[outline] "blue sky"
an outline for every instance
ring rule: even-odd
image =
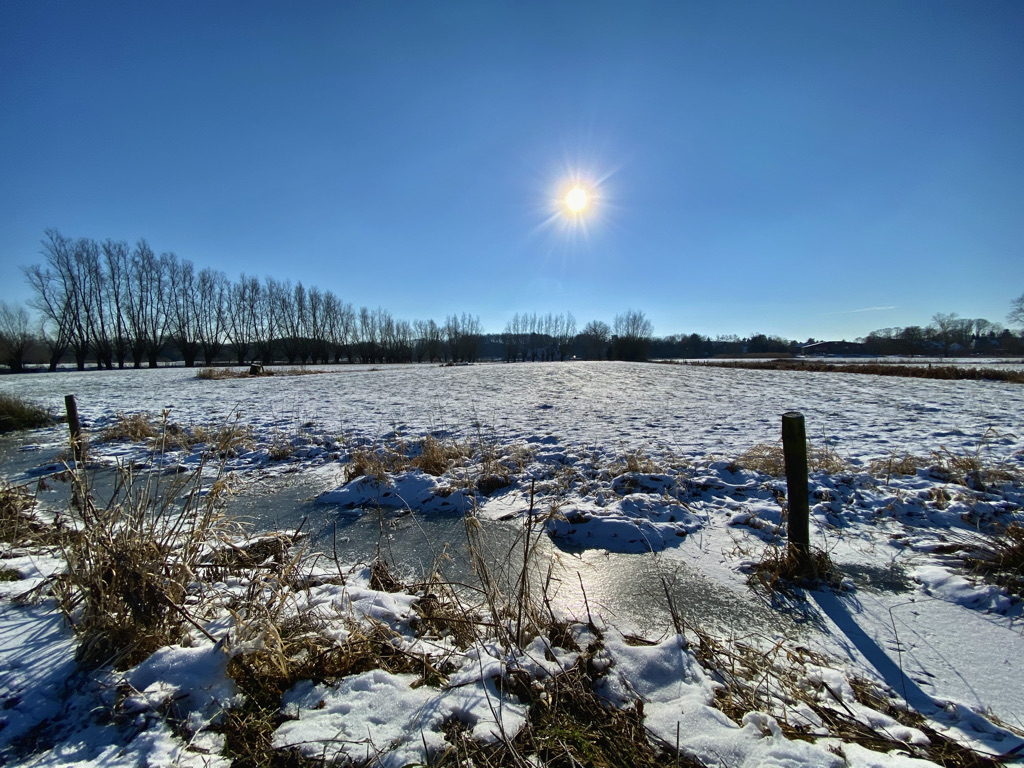
[[[243,271],[328,288],[355,305],[381,306],[406,319],[477,313],[488,331],[500,331],[514,312],[572,312],[580,325],[634,308],[646,311],[658,335],[686,332],[855,338],[875,328],[925,323],[938,311],[1004,322],[1010,300],[1024,291],[1024,5],[1011,0],[866,0],[854,2],[561,2],[97,3],[0,0],[0,300],[19,301],[29,297],[19,267],[37,262],[44,229],[52,226],[68,236],[149,241],[152,247],[237,276]],[[576,177],[594,193],[593,205],[576,223],[559,214],[558,197]]]

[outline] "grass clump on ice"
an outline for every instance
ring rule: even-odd
[[[56,420],[53,414],[43,406],[16,395],[5,393],[0,393],[0,433],[43,427],[52,425]]]
[[[154,423],[151,415],[147,413],[139,413],[127,414],[119,411],[115,416],[114,422],[105,428],[101,435],[101,440],[105,442],[123,441],[139,442],[157,437],[161,432]]]
[[[221,532],[222,517],[216,493],[200,495],[201,470],[189,476],[176,478],[168,488],[153,488],[151,475],[144,481],[122,468],[116,494],[104,508],[93,500],[85,473],[77,472],[72,475],[80,525],[79,534],[66,541],[63,554],[68,566],[53,584],[58,604],[78,638],[76,660],[87,667],[108,664],[124,670],[148,657],[157,648],[180,641],[186,624],[199,628],[185,603],[199,563]]]
[[[760,560],[751,567],[747,583],[753,588],[763,588],[770,594],[779,594],[789,597],[796,597],[795,588],[812,588],[822,586],[838,587],[841,581],[841,576],[827,552],[813,547],[803,557],[794,553],[790,547],[769,545],[764,551]]]
[[[346,483],[360,476],[374,477],[378,483],[385,483],[389,474],[417,469],[434,476],[441,476],[473,455],[473,450],[469,443],[452,440],[440,440],[432,435],[428,435],[412,447],[402,443],[395,445],[369,446],[353,450],[345,470]]]
[[[51,546],[60,544],[68,536],[68,531],[60,524],[48,524],[39,519],[34,512],[36,498],[24,488],[0,480],[0,542],[17,547],[32,546]]]

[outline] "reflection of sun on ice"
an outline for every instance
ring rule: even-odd
[[[577,213],[581,212],[586,208],[589,201],[589,197],[586,191],[577,185],[569,191],[565,199],[565,203],[571,211]]]

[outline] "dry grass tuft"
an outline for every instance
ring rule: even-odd
[[[735,466],[775,477],[785,476],[785,464],[782,444],[766,444],[762,443],[754,446],[744,453],[736,460]],[[821,471],[831,475],[843,473],[849,469],[849,465],[829,446],[819,448],[808,442],[807,462],[809,471]]]
[[[995,534],[972,542],[971,548],[972,554],[965,558],[965,566],[971,571],[980,575],[986,582],[995,584],[1005,589],[1011,594],[1024,598],[1024,525],[1015,521]]]
[[[887,486],[893,475],[904,476],[910,476],[915,474],[919,468],[929,466],[930,460],[924,457],[913,455],[905,452],[901,456],[894,452],[885,458],[872,461],[869,466],[869,472],[875,476],[885,476]]]
[[[49,525],[40,520],[33,511],[36,503],[35,497],[22,487],[14,486],[4,481],[0,481],[0,541],[17,547],[26,546],[51,546],[60,545],[71,533],[59,523]]]
[[[995,768],[1000,763],[970,750],[929,727],[921,715],[898,706],[871,683],[857,678],[848,680],[855,699],[861,704],[891,717],[902,725],[918,729],[927,736],[927,744],[918,744],[905,741],[862,716],[856,716],[837,691],[824,680],[811,684],[805,669],[807,665],[819,668],[831,666],[827,659],[804,648],[792,649],[780,640],[763,647],[744,641],[723,642],[699,630],[694,630],[698,639],[694,655],[720,684],[715,693],[715,706],[738,723],[750,712],[772,714],[785,738],[815,741],[826,731],[828,736],[884,754],[897,752],[952,768]]]
[[[663,468],[648,455],[638,450],[624,452],[622,456],[611,463],[608,467],[608,475],[612,478],[628,473],[655,474],[662,472]]]
[[[283,721],[281,706],[283,693],[301,679],[318,683],[329,682],[374,669],[382,669],[391,673],[411,673],[420,675],[420,684],[440,685],[447,681],[445,675],[435,667],[430,656],[405,651],[403,637],[382,623],[370,620],[367,625],[351,620],[347,622],[347,637],[341,644],[323,633],[324,622],[310,610],[287,614],[286,608],[296,596],[283,586],[289,579],[262,580],[256,578],[240,608],[246,615],[236,614],[236,651],[229,661],[227,671],[245,696],[245,704],[228,710],[219,728],[226,738],[226,751],[234,766],[316,766],[324,764],[322,760],[304,757],[295,749],[274,749],[273,732]],[[286,568],[292,572],[298,562],[297,557]]]
[[[406,586],[394,573],[388,564],[387,561],[381,558],[377,558],[372,563],[370,569],[370,574],[369,585],[371,589],[392,593],[400,592],[405,590]]]
[[[249,378],[251,377],[247,369],[215,368],[210,367],[199,369],[196,374],[196,379],[207,380],[220,380],[242,378]]]
[[[100,439],[106,442],[124,440],[135,442],[139,442],[157,437],[160,432],[153,422],[150,413],[136,413],[128,415],[122,412],[118,412],[115,417],[115,422],[104,430]]]
[[[56,420],[53,414],[46,408],[16,395],[5,393],[0,393],[0,433],[43,427],[52,425]]]
[[[761,587],[773,594],[778,593],[792,598],[796,596],[794,589],[798,587],[814,587],[822,585],[837,587],[841,581],[841,576],[826,552],[812,547],[806,558],[800,558],[791,553],[787,546],[767,546],[763,553],[761,560],[754,565],[748,578],[748,585],[755,588]]]
[[[704,764],[694,758],[679,754],[670,745],[653,743],[644,725],[644,713],[642,701],[625,708],[617,708],[595,693],[595,684],[602,674],[595,668],[594,655],[601,645],[596,644],[584,652],[573,667],[543,681],[531,681],[513,671],[497,682],[502,689],[517,696],[528,705],[528,725],[513,738],[485,745],[470,738],[468,725],[454,718],[445,725],[445,737],[450,746],[429,763],[440,768],[460,768],[469,765],[485,768],[535,765],[570,768],[581,766],[608,768],[615,766],[701,768]]]
[[[233,458],[244,452],[252,449],[254,445],[250,428],[233,423],[210,427],[198,425],[183,434],[181,439],[190,447],[201,443],[206,445],[206,453],[221,459]]]
[[[79,639],[75,660],[89,667],[109,663],[123,670],[141,661],[160,646],[180,641],[185,624],[200,628],[185,606],[185,599],[206,546],[218,535],[221,518],[214,493],[202,499],[198,493],[202,470],[176,481],[168,488],[153,488],[151,479],[142,481],[123,469],[117,494],[104,509],[95,505],[83,475],[73,475],[82,523],[82,533],[67,540],[63,550],[68,569],[56,578],[54,589],[60,608]]]
[[[364,447],[353,450],[350,455],[350,460],[345,469],[345,481],[350,482],[360,476],[372,477],[380,484],[386,484],[388,475],[413,469],[417,469],[434,476],[442,476],[474,453],[468,443],[455,441],[442,441],[428,434],[408,453],[405,445]]]
[[[416,615],[409,624],[418,637],[443,638],[450,638],[459,649],[466,649],[477,640],[480,623],[460,600],[455,587],[445,580],[435,570],[424,584],[418,585],[417,593],[421,596],[413,606]]]
[[[431,435],[427,435],[421,442],[419,448],[419,454],[410,460],[410,465],[434,476],[440,476],[446,473],[458,460],[466,458],[472,455],[472,451],[467,444],[455,441],[447,442],[440,441]]]
[[[388,474],[392,465],[389,459],[390,454],[383,453],[369,449],[356,449],[350,453],[350,458],[345,467],[345,482],[348,483],[360,476],[373,477],[377,483],[383,485],[387,483]]]

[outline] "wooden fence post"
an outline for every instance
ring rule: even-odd
[[[787,484],[788,516],[789,556],[797,561],[800,566],[806,565],[809,559],[809,516],[807,446],[804,417],[800,412],[791,411],[782,415],[782,435]]]
[[[74,395],[65,395],[65,403],[70,434],[70,440],[73,456],[76,463],[81,463],[83,459],[82,429],[77,409],[76,399]]]

